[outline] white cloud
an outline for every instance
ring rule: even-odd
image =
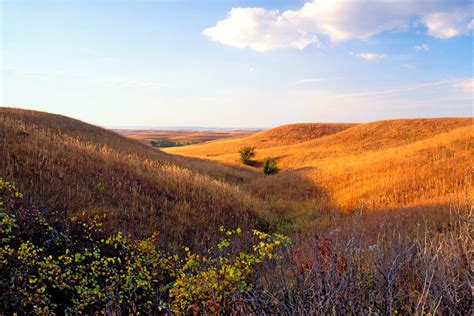
[[[467,93],[474,93],[474,78],[467,78],[469,79],[465,79],[454,82],[454,86],[459,88],[463,91]]]
[[[203,34],[223,44],[236,47],[244,48],[248,47],[260,52],[281,48],[292,48],[303,49],[312,44],[318,45],[318,37],[325,36],[334,41],[338,41],[350,39],[365,39],[377,34],[388,31],[405,31],[420,23],[426,27],[428,35],[440,38],[447,38],[469,33],[469,28],[472,28],[472,0],[400,0],[396,1],[364,0],[312,0],[297,10],[288,10],[281,12],[277,10],[267,10],[263,8],[232,8],[225,19],[220,21],[215,26],[204,29]]]
[[[428,51],[429,49],[429,45],[427,44],[423,44],[415,46],[415,49],[418,51]]]
[[[430,13],[422,18],[422,22],[428,29],[427,33],[434,37],[445,39],[460,35],[464,35],[468,34],[472,20],[471,21],[472,13],[472,6],[461,7],[457,8],[454,1],[454,8],[450,10]]]
[[[369,61],[374,61],[378,60],[383,59],[387,56],[383,54],[372,53],[366,52],[368,53],[363,53],[355,54],[356,57]]]
[[[472,19],[468,25],[468,29],[471,30],[473,30],[474,28],[474,19]]]
[[[259,8],[233,8],[226,19],[218,22],[215,27],[208,28],[203,31],[203,34],[226,45],[242,48],[249,47],[257,51],[262,52],[278,48],[290,47],[298,49],[302,49],[311,44],[318,45],[317,36],[295,27],[291,27],[291,20],[285,16],[281,16],[278,11],[272,11]]]

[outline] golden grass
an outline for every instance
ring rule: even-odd
[[[15,182],[20,190],[24,191],[36,205],[44,204],[73,212],[104,213],[108,215],[108,228],[143,235],[159,229],[161,238],[171,246],[181,244],[183,240],[204,243],[209,241],[220,225],[231,227],[262,227],[266,225],[266,211],[259,201],[233,184],[253,178],[255,174],[194,159],[176,158],[109,131],[65,117],[46,113],[5,108],[0,108],[0,150],[2,158],[0,165],[2,177]]]
[[[236,138],[210,142],[203,145],[195,145],[178,148],[165,148],[166,152],[192,156],[203,157],[213,159],[219,156],[230,154],[235,156],[240,148],[247,145],[259,149],[290,145],[312,140],[341,131],[350,127],[354,126],[354,124],[335,124],[313,123],[305,123],[301,124],[294,124],[286,125],[272,129],[259,132],[245,138]]]
[[[378,209],[444,203],[460,198],[465,198],[472,190],[469,174],[472,164],[472,153],[474,148],[473,123],[471,118],[448,118],[444,119],[422,119],[382,121],[343,127],[330,133],[307,131],[315,134],[313,140],[303,141],[312,137],[299,135],[291,140],[291,134],[284,134],[289,131],[283,127],[256,134],[247,138],[217,141],[206,144],[167,149],[167,152],[198,157],[206,157],[226,164],[237,165],[239,157],[236,149],[245,146],[253,146],[257,148],[256,160],[260,161],[267,157],[275,157],[283,171],[280,177],[285,178],[287,170],[301,170],[302,175],[306,180],[310,180],[319,192],[325,192],[329,200],[339,209],[352,210],[363,207],[373,209]],[[251,190],[260,187],[273,187],[275,197],[287,189],[292,190],[291,185],[281,185],[278,189],[273,182],[276,178],[255,179]],[[272,139],[264,140],[264,135],[272,135]],[[305,199],[305,193],[301,193],[301,200]],[[307,125],[302,125],[302,131]]]
[[[178,244],[184,240],[196,237],[196,242],[209,241],[216,226],[259,226],[274,225],[283,230],[302,229],[316,225],[321,228],[329,213],[332,217],[340,211],[367,210],[383,210],[446,205],[471,197],[472,185],[470,175],[474,145],[472,119],[425,119],[384,121],[364,124],[295,124],[257,133],[248,137],[211,141],[204,144],[158,150],[112,132],[65,117],[39,112],[0,108],[0,127],[2,162],[0,166],[4,177],[15,181],[33,200],[76,212],[85,211],[110,214],[110,227],[146,234],[157,229],[161,231],[164,239]],[[260,161],[269,156],[277,158],[281,173],[265,177],[259,167],[239,166],[237,150],[243,146],[255,146],[257,150],[256,160]]]

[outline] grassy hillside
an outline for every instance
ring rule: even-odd
[[[459,119],[386,121],[343,127],[339,125],[309,125],[285,127],[233,141],[231,146],[259,145],[256,160],[269,155],[277,157],[283,172],[265,177],[260,170],[223,164],[195,157],[173,156],[117,134],[70,118],[39,112],[0,108],[0,294],[0,314],[59,314],[68,313],[97,314],[296,314],[468,314],[471,308],[472,204],[468,171],[472,163],[473,136],[471,119]],[[220,140],[205,145],[188,147],[187,151],[210,146],[218,151]],[[223,161],[236,153],[223,151],[216,159]],[[100,218],[90,215],[107,213],[104,227]],[[342,209],[358,210],[354,212],[338,212]]]
[[[341,131],[350,127],[354,126],[354,124],[341,124],[307,123],[305,124],[290,124],[256,133],[253,135],[243,138],[237,138],[215,141],[200,145],[187,146],[179,149],[171,148],[166,150],[167,152],[200,157],[204,157],[212,159],[217,159],[230,154],[232,158],[238,159],[234,156],[242,146],[251,146],[259,149],[290,145],[312,140]]]
[[[281,229],[301,229],[310,225],[323,226],[325,214],[364,209],[377,210],[443,205],[466,200],[472,189],[469,171],[472,166],[473,130],[472,119],[426,119],[385,121],[363,124],[295,124],[257,133],[249,137],[214,141],[204,144],[170,149],[166,151],[183,155],[170,155],[114,133],[73,119],[46,113],[2,108],[0,114],[3,159],[1,163],[2,176],[15,181],[20,189],[26,192],[32,201],[43,202],[74,212],[109,213],[108,227],[132,231],[136,234],[145,234],[159,229],[163,238],[179,245],[188,235],[198,236],[197,243],[210,239],[215,228],[222,225],[264,226],[276,222]],[[239,166],[237,150],[243,146],[256,146],[258,162],[269,156],[276,157],[282,172],[273,176],[263,176],[259,167]]]
[[[337,128],[331,125],[330,133],[309,128],[305,123],[299,130],[296,125],[292,125],[292,130],[307,131],[310,135],[294,137],[291,145],[284,145],[292,134],[284,135],[287,128],[283,127],[259,133],[253,136],[229,141],[223,140],[205,144],[169,149],[167,152],[198,157],[207,157],[224,163],[237,165],[239,163],[238,148],[245,146],[255,146],[258,152],[254,160],[260,161],[267,157],[273,157],[277,159],[279,167],[285,170],[297,171],[328,197],[336,207],[346,210],[353,210],[361,207],[374,209],[393,208],[431,204],[447,203],[454,199],[464,199],[471,188],[469,171],[472,166],[472,154],[474,147],[473,121],[469,118],[448,118],[444,119],[421,119],[384,121],[348,126],[342,125]],[[256,179],[251,188],[268,187],[265,183],[270,179]],[[289,186],[282,186],[274,190],[286,190]],[[319,125],[323,130],[327,125]]]
[[[62,116],[39,112],[4,108],[0,108],[0,151],[2,158],[0,164],[1,176],[14,182],[36,206],[44,204],[66,210],[71,214],[83,212],[107,214],[107,228],[117,230],[124,230],[139,235],[159,230],[161,238],[171,246],[182,243],[184,239],[199,243],[209,241],[218,226],[265,227],[265,209],[257,200],[233,185],[256,176],[253,172],[238,170],[192,159],[176,158],[104,129]]]

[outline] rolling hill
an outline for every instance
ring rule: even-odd
[[[276,225],[282,229],[299,229],[320,222],[324,214],[358,210],[384,210],[443,205],[463,201],[470,196],[472,186],[469,171],[472,166],[473,138],[472,118],[423,119],[383,121],[363,124],[293,124],[263,131],[247,137],[217,140],[195,145],[157,150],[113,132],[62,116],[46,113],[6,108],[0,108],[0,128],[2,161],[0,165],[3,177],[13,181],[38,205],[46,203],[73,213],[108,214],[107,226],[112,230],[125,230],[140,235],[159,230],[161,236],[171,246],[177,246],[192,235],[197,244],[208,241],[219,226],[267,227]],[[237,150],[243,146],[255,146],[257,151],[256,162],[266,157],[275,157],[282,171],[278,175],[264,176],[259,167],[239,166]]]
[[[312,140],[341,131],[350,127],[354,126],[354,124],[334,124],[304,123],[302,124],[290,124],[259,132],[244,138],[236,138],[220,140],[208,142],[202,146],[195,145],[183,147],[179,149],[170,148],[166,150],[167,152],[213,159],[219,156],[223,156],[237,153],[242,146],[250,146],[258,148],[269,148],[290,145]]]
[[[179,149],[196,157],[169,154],[107,130],[59,115],[0,107],[0,177],[1,257],[0,310],[40,314],[69,311],[87,314],[101,313],[196,314],[215,313],[324,314],[410,313],[432,311],[447,314],[467,314],[472,304],[469,257],[472,253],[472,209],[470,172],[474,145],[472,119],[395,120],[352,125],[312,124],[286,126],[239,139],[228,139]],[[277,157],[282,172],[266,177],[258,167],[238,166],[234,149],[240,146],[257,146],[256,161],[268,156]],[[215,152],[214,161],[203,159],[208,147]],[[106,213],[104,226],[93,215]],[[25,194],[18,193],[8,180]]]
[[[443,119],[414,119],[381,121],[363,124],[341,125],[312,124],[292,125],[262,132],[246,138],[216,141],[208,143],[177,148],[168,148],[166,152],[215,160],[232,166],[239,163],[238,149],[244,146],[255,146],[257,154],[255,160],[260,161],[267,157],[273,157],[277,159],[279,167],[286,171],[299,171],[316,186],[326,193],[337,208],[345,210],[352,210],[362,207],[374,209],[396,208],[429,204],[447,203],[455,199],[463,199],[471,189],[470,174],[474,144],[473,122],[471,118],[447,118]],[[264,187],[266,179],[258,179],[259,184],[253,187]],[[294,130],[301,132],[292,137]]]
[[[266,227],[265,208],[254,198],[233,184],[256,177],[256,173],[218,165],[199,160],[171,156],[107,130],[59,115],[0,107],[0,152],[2,157],[0,168],[2,177],[13,182],[37,205],[46,205],[68,211],[70,216],[84,212],[88,214],[107,214],[107,229],[125,231],[138,235],[145,235],[158,230],[164,243],[171,247],[181,244],[184,239],[198,244],[208,242],[221,224],[227,227]]]

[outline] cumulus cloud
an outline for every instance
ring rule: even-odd
[[[374,61],[382,59],[386,57],[387,56],[383,54],[371,53],[367,52],[369,53],[363,53],[355,54],[356,57],[369,61]]]
[[[428,28],[427,33],[434,37],[445,39],[464,34],[468,34],[472,20],[471,21],[472,13],[472,4],[470,6],[455,8],[445,11],[429,13],[422,18],[422,23]]]
[[[235,8],[230,11],[227,19],[218,22],[215,27],[208,28],[203,31],[203,34],[226,45],[242,48],[249,47],[257,51],[262,52],[273,49],[278,48],[290,47],[298,49],[302,49],[311,44],[318,45],[317,36],[297,27],[291,27],[292,21],[286,14],[280,15],[278,11],[271,11],[260,8]]]
[[[351,39],[365,39],[377,34],[388,31],[404,31],[409,30],[420,24],[424,26],[428,35],[439,38],[447,38],[464,34],[468,34],[474,23],[472,19],[472,0],[404,0],[392,1],[370,0],[312,0],[297,10],[288,10],[281,12],[277,10],[269,10],[262,8],[232,8],[227,17],[215,25],[204,30],[203,34],[223,44],[236,47],[244,48],[248,47],[260,52],[281,48],[290,48],[303,49],[311,44],[318,45],[318,37],[324,36],[334,41],[339,41]]]

